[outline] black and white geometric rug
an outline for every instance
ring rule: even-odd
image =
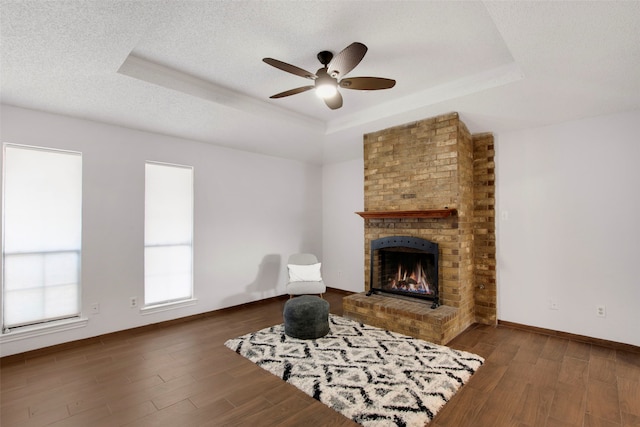
[[[322,338],[314,340],[304,340],[292,338],[284,334],[284,325],[278,325],[253,333],[229,340],[224,345],[359,424],[369,427],[394,426],[412,426],[421,427],[428,423],[444,405],[484,362],[483,358],[472,353],[456,350],[353,321],[342,317],[330,315],[330,333]]]

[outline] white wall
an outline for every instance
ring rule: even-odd
[[[364,211],[364,161],[360,159],[323,166],[323,255],[324,259],[323,268],[323,279],[329,287],[355,292],[363,292],[365,283],[364,278],[364,220],[354,212]]]
[[[4,356],[42,347],[227,307],[285,293],[286,261],[289,254],[302,251],[315,252],[322,261],[322,168],[298,162],[222,148],[202,143],[66,117],[5,106],[1,106],[2,142],[42,146],[83,152],[83,224],[82,307],[89,320],[87,327],[28,339],[2,343],[0,354]],[[139,311],[128,307],[130,296],[143,296],[144,163],[147,159],[195,166],[195,246],[194,274],[196,306],[142,316]],[[87,315],[92,303],[100,303],[100,315]]]
[[[640,345],[640,276],[638,272],[640,251],[640,111],[575,121],[546,127],[496,135],[497,212],[498,220],[498,317],[502,320],[636,345]],[[597,305],[606,305],[606,318],[596,317]],[[557,302],[558,310],[550,310],[550,300]]]

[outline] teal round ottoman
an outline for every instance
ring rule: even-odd
[[[325,300],[317,296],[311,295],[304,295],[292,298],[286,301],[283,313],[285,334],[291,337],[301,339],[315,339],[325,336],[330,330],[328,319],[329,311],[329,303]]]

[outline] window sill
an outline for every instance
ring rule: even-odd
[[[0,335],[0,343],[4,344],[5,343],[32,338],[53,333],[65,331],[79,328],[86,327],[88,323],[88,318],[84,317],[79,317],[77,318],[61,320],[44,325],[37,325],[17,328],[7,333]]]
[[[144,307],[139,310],[142,315],[147,315],[162,312],[180,308],[185,307],[192,306],[196,304],[198,300],[195,298],[191,298],[193,299],[184,300],[162,304],[153,305]]]

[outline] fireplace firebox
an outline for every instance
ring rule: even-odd
[[[432,301],[432,308],[437,308],[439,304],[438,269],[438,244],[424,239],[404,236],[395,236],[371,240],[370,273],[370,288],[367,294],[380,293],[409,297]]]

